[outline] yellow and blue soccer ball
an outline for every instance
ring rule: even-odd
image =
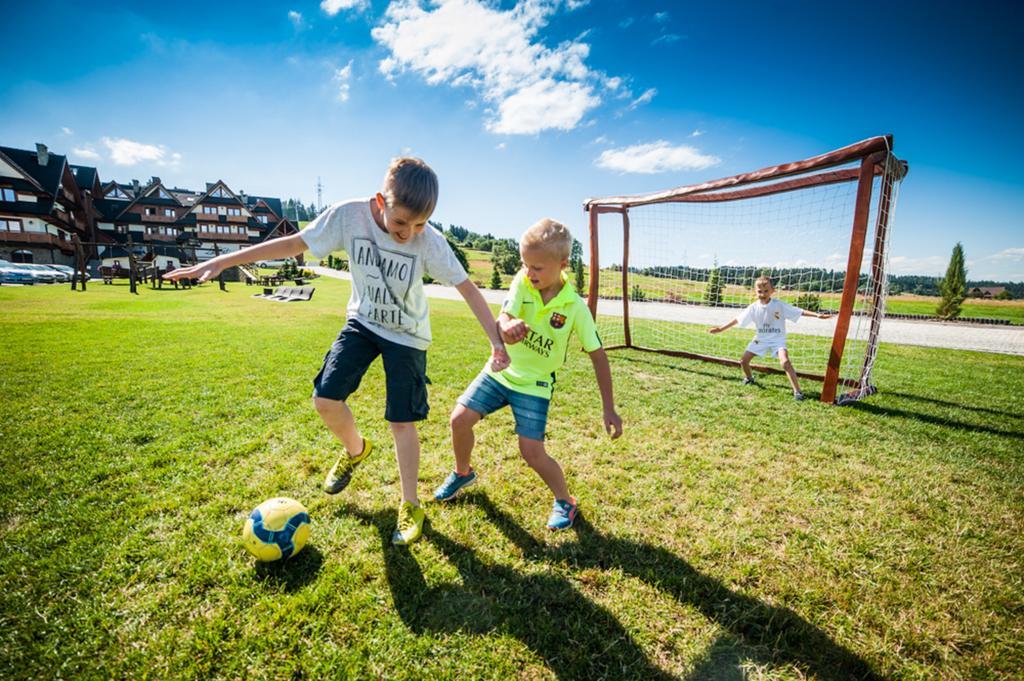
[[[287,559],[300,552],[307,540],[310,533],[310,519],[306,508],[296,500],[284,497],[268,499],[253,510],[246,522],[242,533],[244,546],[258,561],[267,562]]]

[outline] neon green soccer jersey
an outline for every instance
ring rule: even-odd
[[[525,322],[529,329],[524,340],[506,347],[512,363],[503,372],[494,372],[486,368],[488,374],[509,389],[547,399],[551,399],[556,371],[565,363],[571,335],[575,335],[586,352],[594,352],[602,347],[590,310],[569,282],[566,274],[562,272],[562,289],[545,305],[540,294],[520,271],[513,280],[502,311]]]

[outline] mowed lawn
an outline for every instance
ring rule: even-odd
[[[318,487],[339,449],[310,406],[310,381],[341,324],[348,282],[320,279],[311,303],[278,304],[255,299],[244,285],[129,293],[126,286],[0,288],[0,663],[4,678],[351,678],[467,679],[850,678],[1020,678],[1024,658],[1024,358],[883,345],[876,378],[882,393],[852,408],[792,402],[782,376],[766,377],[758,388],[742,388],[736,369],[640,354],[611,353],[615,385],[627,433],[614,443],[604,434],[589,360],[574,351],[559,379],[550,424],[550,451],[562,463],[583,511],[577,530],[551,536],[543,529],[551,498],[518,456],[507,410],[478,427],[478,487],[450,506],[429,505],[425,538],[407,549],[389,545],[400,488],[383,413],[383,379],[376,365],[350,403],[367,435],[384,445],[339,497],[326,497]],[[432,413],[424,425],[420,491],[424,500],[452,467],[446,415],[488,354],[482,335],[464,304],[433,301],[435,344],[430,354]],[[246,514],[264,498],[291,495],[309,507],[314,529],[307,549],[282,567],[257,567],[240,544]]]

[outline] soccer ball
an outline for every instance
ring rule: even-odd
[[[284,497],[270,499],[259,505],[250,515],[245,524],[242,535],[245,548],[259,561],[268,562],[287,559],[296,554],[302,549],[310,534],[310,519],[306,508],[296,500]]]

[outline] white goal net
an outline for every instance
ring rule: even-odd
[[[727,323],[755,299],[754,280],[765,274],[774,281],[775,297],[807,310],[832,313],[829,320],[804,317],[787,325],[789,356],[800,376],[824,381],[823,401],[858,399],[874,391],[871,376],[885,303],[888,241],[899,182],[906,173],[906,165],[891,154],[891,138],[875,138],[819,157],[704,184],[646,195],[589,200],[591,231],[590,293],[601,336],[607,348],[624,347],[735,364],[753,336],[753,330],[736,328],[710,335],[707,328]],[[778,361],[767,357],[754,362],[761,371],[778,371]]]

